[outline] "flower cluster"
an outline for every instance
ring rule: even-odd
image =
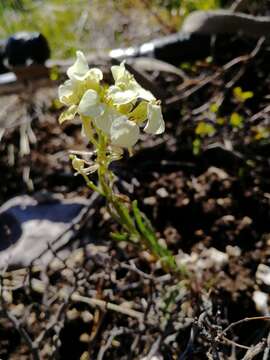
[[[165,129],[160,103],[151,93],[140,86],[131,74],[127,71],[123,62],[118,66],[112,66],[111,70],[115,84],[109,87],[102,84],[103,75],[100,69],[94,68],[89,69],[87,61],[83,53],[78,50],[76,62],[67,70],[68,79],[59,88],[59,96],[60,102],[69,108],[61,114],[59,121],[61,123],[67,120],[72,120],[78,113],[82,120],[84,134],[88,137],[90,142],[93,135],[93,129],[103,134],[106,138],[109,144],[121,148],[132,148],[139,140],[141,126],[145,132],[151,134],[161,134]]]

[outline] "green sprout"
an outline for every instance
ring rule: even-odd
[[[239,128],[243,127],[243,117],[236,112],[233,112],[230,117],[230,123],[233,128]]]
[[[195,132],[195,134],[201,137],[210,136],[214,135],[216,130],[215,129],[213,125],[209,123],[202,121],[200,121],[196,127]]]
[[[233,94],[236,101],[240,103],[244,103],[247,100],[253,97],[254,95],[255,94],[251,91],[243,91],[241,87],[235,87],[233,90]]]

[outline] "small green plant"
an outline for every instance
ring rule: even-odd
[[[233,93],[235,100],[239,103],[243,103],[247,100],[252,98],[254,95],[255,94],[251,91],[243,91],[241,87],[236,87],[233,89]]]
[[[236,112],[233,112],[230,117],[230,123],[233,128],[241,128],[243,125],[243,117]]]
[[[211,136],[215,133],[215,129],[213,125],[209,123],[202,121],[200,121],[195,130],[196,135],[199,135],[201,137],[207,136]]]
[[[161,263],[165,270],[177,270],[174,257],[166,247],[160,244],[149,220],[139,209],[136,200],[131,202],[129,198],[118,193],[114,187],[115,175],[109,167],[112,162],[121,158],[125,150],[132,154],[134,146],[139,139],[141,127],[145,133],[156,135],[163,133],[165,129],[160,103],[151,93],[140,86],[135,79],[126,69],[123,62],[118,66],[112,66],[111,70],[115,84],[111,86],[102,83],[103,77],[101,70],[94,68],[89,69],[86,59],[83,53],[78,50],[76,62],[67,70],[68,80],[59,87],[59,96],[60,102],[68,107],[61,115],[59,119],[60,123],[71,120],[76,116],[81,118],[83,134],[93,146],[93,150],[89,155],[88,161],[73,154],[71,158],[73,167],[84,179],[89,188],[97,192],[106,199],[109,213],[121,226],[121,231],[111,235],[115,239],[121,241],[128,241],[139,247],[149,250]],[[94,183],[89,177],[95,171],[98,175],[98,182]]]

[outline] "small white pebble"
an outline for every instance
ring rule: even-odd
[[[253,296],[253,300],[256,306],[256,309],[264,315],[266,315],[269,313],[268,308],[268,294],[265,293],[261,291],[254,291]]]
[[[257,281],[269,286],[270,286],[270,267],[264,264],[259,264],[258,268],[257,269],[256,274],[255,276]]]
[[[145,205],[149,205],[152,206],[156,204],[156,202],[157,202],[155,197],[154,196],[150,196],[150,197],[145,198],[143,201]]]
[[[80,313],[74,308],[72,309],[67,311],[67,317],[69,320],[73,320],[77,319],[80,315]]]
[[[226,254],[227,252],[228,256],[235,257],[239,257],[241,254],[241,249],[237,246],[233,246],[229,245],[227,246],[226,247]]]
[[[165,188],[163,187],[161,188],[159,188],[156,192],[157,195],[162,198],[165,198],[169,196],[169,194]]]
[[[81,313],[81,317],[84,323],[88,323],[92,321],[93,319],[93,315],[88,311],[84,311]]]

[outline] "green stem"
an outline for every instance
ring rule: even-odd
[[[99,138],[97,161],[99,166],[98,169],[98,177],[101,188],[107,201],[109,213],[115,218],[118,223],[123,226],[126,231],[130,234],[133,241],[139,237],[139,234],[136,228],[132,218],[129,213],[129,209],[125,206],[113,191],[113,182],[112,180],[114,177],[112,173],[109,169],[109,164],[110,162],[106,153],[107,149],[107,141],[105,136],[101,132],[97,131]]]
[[[126,239],[137,245],[149,250],[154,257],[159,260],[166,271],[176,271],[177,267],[175,262],[175,258],[167,248],[159,244],[157,237],[151,225],[145,215],[141,213],[137,206],[137,202],[133,202],[132,207],[131,204],[126,204],[121,197],[114,192],[113,187],[114,174],[110,171],[109,166],[111,161],[108,152],[108,144],[107,137],[100,130],[95,128],[87,119],[83,119],[85,132],[86,132],[90,142],[94,145],[97,151],[97,157],[96,162],[98,166],[98,187],[93,183],[84,172],[80,172],[89,188],[97,192],[106,198],[108,210],[113,219],[119,223],[126,232],[123,236]],[[94,131],[97,136],[97,140],[94,135]]]
[[[83,177],[85,181],[87,186],[94,191],[95,191],[100,194],[100,195],[105,196],[105,195],[102,190],[91,181],[90,181],[88,177],[84,172],[80,172],[80,173]]]
[[[112,204],[114,209],[118,215],[120,219],[120,224],[124,226],[125,229],[129,232],[131,236],[131,240],[135,242],[138,242],[140,235],[136,228],[136,227],[132,218],[129,213],[129,209],[123,204],[114,196],[114,198],[111,203]]]

